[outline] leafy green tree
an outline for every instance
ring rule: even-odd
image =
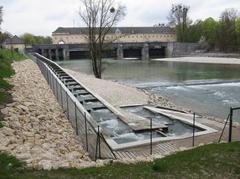
[[[188,15],[190,7],[182,4],[178,4],[174,5],[173,3],[171,10],[170,9],[170,14],[168,18],[170,26],[174,26],[176,30],[177,36],[177,40],[180,42],[185,42],[187,38],[187,32],[188,28],[192,22],[189,18]]]
[[[237,14],[237,10],[235,9],[227,9],[221,14],[219,24],[218,43],[220,50],[227,52],[236,51],[237,49],[237,39],[236,26]]]
[[[26,33],[20,36],[20,37],[24,42],[26,44],[36,44],[36,42],[34,37],[35,36],[29,33]]]
[[[186,42],[197,43],[200,39],[202,35],[202,22],[201,20],[197,20],[195,23],[188,27],[186,38]]]
[[[0,45],[2,43],[7,39],[11,37],[13,36],[9,33],[7,32],[1,33],[0,31]]]
[[[238,17],[238,19],[236,21],[236,32],[239,33],[240,33],[240,17]]]
[[[33,44],[31,45],[38,44],[51,44],[52,42],[52,41],[51,37],[36,36],[32,34],[28,33],[24,33],[26,34],[21,35],[21,39],[23,39],[24,43],[27,44]]]
[[[214,19],[210,17],[210,18],[205,19],[202,23],[202,34],[207,40],[210,46],[213,47],[215,46],[217,38],[218,26],[218,22],[214,20]]]
[[[235,23],[236,28],[237,40],[238,50],[240,53],[240,18],[239,16],[237,20],[236,21],[236,25]]]

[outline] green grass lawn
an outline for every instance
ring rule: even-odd
[[[22,179],[35,178],[55,178],[59,179],[64,178],[70,179],[71,178],[111,178],[115,179],[120,178],[135,178],[137,179],[142,178],[146,179],[151,178],[215,178],[219,179],[222,178],[240,178],[240,142],[235,142],[230,144],[213,144],[186,151],[176,153],[162,159],[158,159],[153,162],[143,162],[135,164],[125,164],[115,163],[107,165],[103,167],[82,169],[61,169],[49,171],[39,171],[27,169],[24,169],[24,164],[20,162],[13,157],[6,156],[5,154],[0,155],[0,178],[18,178]]]

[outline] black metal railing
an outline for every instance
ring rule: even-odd
[[[93,123],[93,120],[91,120],[87,110],[85,110],[81,104],[68,88],[65,83],[66,79],[72,79],[72,77],[67,75],[57,64],[38,54],[35,54],[36,60],[38,66],[49,85],[58,102],[61,106],[68,119],[76,133],[83,145],[84,149],[88,152],[90,157],[94,160],[100,159],[115,159],[116,157],[113,151],[106,141],[103,134],[100,131],[100,127]],[[81,86],[80,84],[77,85]]]
[[[232,142],[233,138],[233,123],[239,121],[236,119],[240,119],[240,107],[231,107],[230,110],[229,114],[226,120],[223,128],[219,138],[218,142],[221,142],[222,139],[227,126],[228,124],[228,142]],[[239,139],[234,139],[237,140]]]

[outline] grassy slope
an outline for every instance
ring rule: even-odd
[[[97,168],[89,168],[80,170],[76,169],[63,169],[47,171],[24,170],[22,167],[23,165],[12,157],[8,159],[0,157],[0,178],[49,178],[115,178],[113,179],[122,178],[162,178],[240,178],[240,143],[238,142],[228,144],[214,144],[197,148],[192,150],[180,152],[162,159],[155,160],[154,162],[145,162],[134,164],[121,164],[117,163]],[[9,162],[5,161],[9,160]]]
[[[8,90],[12,89],[12,85],[7,82],[4,78],[8,78],[15,74],[14,70],[12,69],[11,64],[14,60],[18,61],[26,58],[22,55],[18,53],[7,50],[0,49],[0,105],[3,105],[8,102],[10,95],[9,97]],[[2,117],[0,113],[0,127],[2,127],[1,120]]]

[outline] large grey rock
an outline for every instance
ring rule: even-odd
[[[51,170],[53,167],[53,162],[50,160],[42,160],[38,163],[39,165],[39,169],[47,170]]]

